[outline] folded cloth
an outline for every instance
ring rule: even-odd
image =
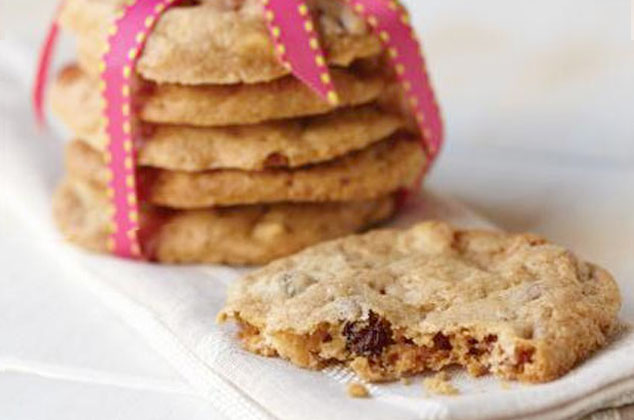
[[[68,246],[59,246],[60,240],[50,240],[45,245],[68,270],[70,279],[89,289],[140,334],[204,396],[228,417],[239,419],[433,419],[554,419],[577,418],[602,408],[634,403],[634,333],[627,329],[608,347],[558,381],[540,385],[505,384],[491,377],[473,379],[459,371],[453,372],[452,382],[461,392],[459,396],[445,397],[427,396],[419,384],[368,385],[372,399],[352,399],[346,395],[346,383],[361,382],[350,372],[337,367],[318,372],[300,370],[281,360],[257,357],[242,350],[235,338],[235,327],[215,325],[215,316],[224,303],[226,286],[246,271],[225,267],[177,267],[159,266],[88,254]],[[0,205],[6,206],[23,218],[24,226],[43,239],[56,237],[49,215],[52,188],[60,173],[59,146],[53,139],[35,133],[29,116],[26,91],[19,92],[19,78],[0,60],[0,124],[2,128],[2,168]],[[442,218],[461,226],[492,227],[460,205],[440,195],[427,192],[423,197],[412,202],[396,223],[404,226],[425,218]]]

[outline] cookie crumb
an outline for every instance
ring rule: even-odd
[[[403,377],[402,379],[401,377],[401,383],[404,385],[408,386],[412,384],[412,383],[411,379],[407,377]]]
[[[347,390],[348,395],[352,398],[367,398],[371,395],[367,389],[364,385],[357,383],[352,383],[348,385]]]
[[[453,396],[459,394],[459,390],[451,384],[449,375],[446,372],[442,371],[431,377],[424,380],[423,385],[428,392],[437,395]]]

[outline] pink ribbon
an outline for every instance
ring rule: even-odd
[[[133,115],[133,81],[135,65],[149,34],[162,14],[181,0],[137,0],[131,2],[122,10],[111,28],[107,51],[101,64],[101,90],[104,101],[103,116],[109,141],[105,153],[108,166],[108,192],[112,206],[112,222],[109,249],[118,256],[128,258],[141,258],[143,254],[139,239],[139,204],[137,188],[135,138]],[[345,0],[374,30],[386,47],[392,64],[411,105],[422,135],[423,146],[431,162],[436,158],[443,141],[443,124],[425,66],[420,47],[405,11],[395,0]],[[320,96],[335,106],[339,101],[307,4],[301,0],[262,0],[270,33],[281,63]],[[43,122],[44,97],[51,59],[59,27],[55,22],[51,27],[41,54],[33,96],[35,111],[38,121]]]

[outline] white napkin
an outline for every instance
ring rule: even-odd
[[[236,340],[234,327],[215,325],[215,315],[223,305],[226,286],[245,271],[226,267],[166,267],[123,261],[108,257],[91,255],[63,244],[55,232],[49,216],[50,198],[55,182],[60,176],[59,141],[34,132],[26,100],[26,93],[16,88],[21,79],[0,61],[0,107],[1,148],[0,205],[6,206],[22,218],[26,229],[30,229],[42,239],[40,245],[52,253],[68,268],[69,278],[77,281],[77,287],[87,287],[141,335],[181,373],[197,391],[228,417],[239,419],[465,419],[559,419],[577,417],[601,408],[634,402],[634,334],[629,331],[623,333],[616,342],[558,381],[542,385],[504,384],[492,377],[473,379],[456,370],[452,381],[462,393],[455,397],[427,396],[419,382],[409,386],[400,384],[369,386],[373,398],[366,400],[353,400],[346,395],[345,384],[359,379],[344,369],[332,368],[322,372],[300,370],[281,360],[257,357],[242,350]],[[397,223],[403,225],[425,218],[442,218],[464,226],[488,226],[485,222],[458,204],[437,194],[427,193],[419,202],[412,203]]]

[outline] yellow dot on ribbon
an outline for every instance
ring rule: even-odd
[[[138,212],[134,211],[130,211],[128,215],[130,221],[134,222],[132,223],[137,223],[139,220],[139,216]]]
[[[358,3],[357,2],[354,6],[355,11],[359,13],[363,13],[365,10],[364,6],[362,4]]]
[[[325,67],[326,63],[325,59],[323,55],[320,54],[315,57],[315,61],[317,65],[321,67]]]
[[[135,181],[134,176],[130,175],[127,175],[125,181],[126,187],[129,188],[134,188],[135,186]]]
[[[312,21],[306,21],[304,24],[304,28],[306,31],[307,32],[312,33],[314,30],[314,26]]]
[[[390,41],[390,37],[389,33],[385,31],[381,31],[379,34],[380,39],[384,42],[386,43]]]
[[[125,97],[129,97],[130,95],[130,86],[128,85],[124,85],[122,88],[122,95]]]
[[[332,80],[330,74],[328,73],[322,73],[320,77],[323,84],[330,84]]]
[[[319,47],[319,42],[317,38],[314,37],[309,40],[309,45],[312,50],[317,50]]]
[[[136,205],[138,201],[137,197],[135,193],[130,193],[127,195],[127,199],[128,205],[132,206]]]
[[[123,144],[124,151],[128,153],[132,151],[133,145],[131,140],[129,139],[127,140],[125,140]]]
[[[335,91],[329,91],[327,95],[328,102],[333,106],[335,106],[339,105],[339,97]]]
[[[271,31],[272,35],[276,38],[279,38],[281,35],[281,29],[278,27],[276,26],[271,29]]]
[[[273,11],[269,10],[267,10],[265,14],[267,21],[271,22],[273,21],[275,17]]]
[[[286,54],[286,49],[284,45],[282,44],[278,44],[277,47],[277,53],[281,56],[282,56]]]
[[[298,10],[300,14],[300,15],[304,16],[308,15],[309,10],[306,4],[303,3],[298,6]]]

